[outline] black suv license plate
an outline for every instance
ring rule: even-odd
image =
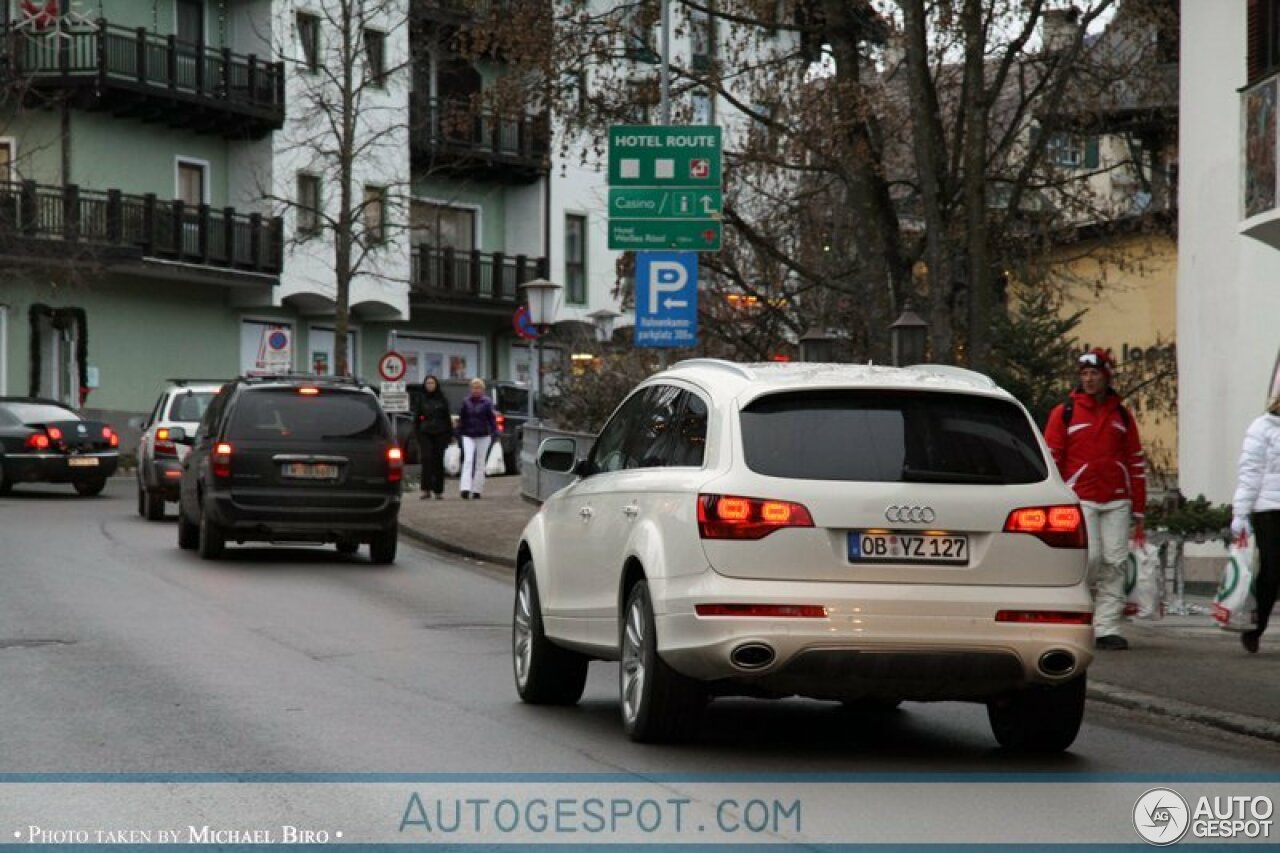
[[[967,535],[944,533],[914,533],[851,531],[848,536],[848,558],[851,562],[864,563],[914,563],[948,565],[967,565],[969,558]]]
[[[338,465],[327,463],[284,463],[282,473],[284,477],[299,479],[336,479],[338,475]]]

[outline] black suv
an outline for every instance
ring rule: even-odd
[[[179,498],[178,543],[183,549],[197,549],[202,558],[217,559],[228,541],[336,543],[339,553],[354,553],[361,543],[369,543],[372,562],[386,564],[395,561],[403,459],[389,423],[372,388],[347,379],[289,375],[238,379],[223,386],[205,414],[194,436],[175,426],[174,440],[193,446],[183,463]]]

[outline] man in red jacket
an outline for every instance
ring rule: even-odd
[[[1125,569],[1132,521],[1132,538],[1141,543],[1145,537],[1143,522],[1146,496],[1145,459],[1135,421],[1110,385],[1113,363],[1105,350],[1093,349],[1078,358],[1080,383],[1067,402],[1054,408],[1047,420],[1045,437],[1061,476],[1080,499],[1088,532],[1089,574],[1095,597],[1095,644],[1098,649],[1123,650],[1130,646],[1120,632],[1125,606]]]

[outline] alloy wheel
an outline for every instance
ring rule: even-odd
[[[643,647],[645,636],[645,621],[640,598],[634,598],[629,607],[623,633],[621,669],[621,688],[622,712],[626,721],[634,721],[639,711],[645,685],[646,671]]]
[[[513,650],[517,683],[522,687],[527,684],[532,658],[532,638],[530,596],[528,573],[522,578],[518,592],[514,617]]]

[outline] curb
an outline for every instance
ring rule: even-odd
[[[1103,682],[1091,681],[1088,686],[1087,698],[1153,715],[1192,722],[1221,730],[1280,743],[1280,724],[1272,720],[1236,713],[1136,691]]]
[[[516,568],[514,558],[486,553],[467,548],[423,532],[400,522],[399,527],[400,534],[439,550],[507,568],[512,570]]]

